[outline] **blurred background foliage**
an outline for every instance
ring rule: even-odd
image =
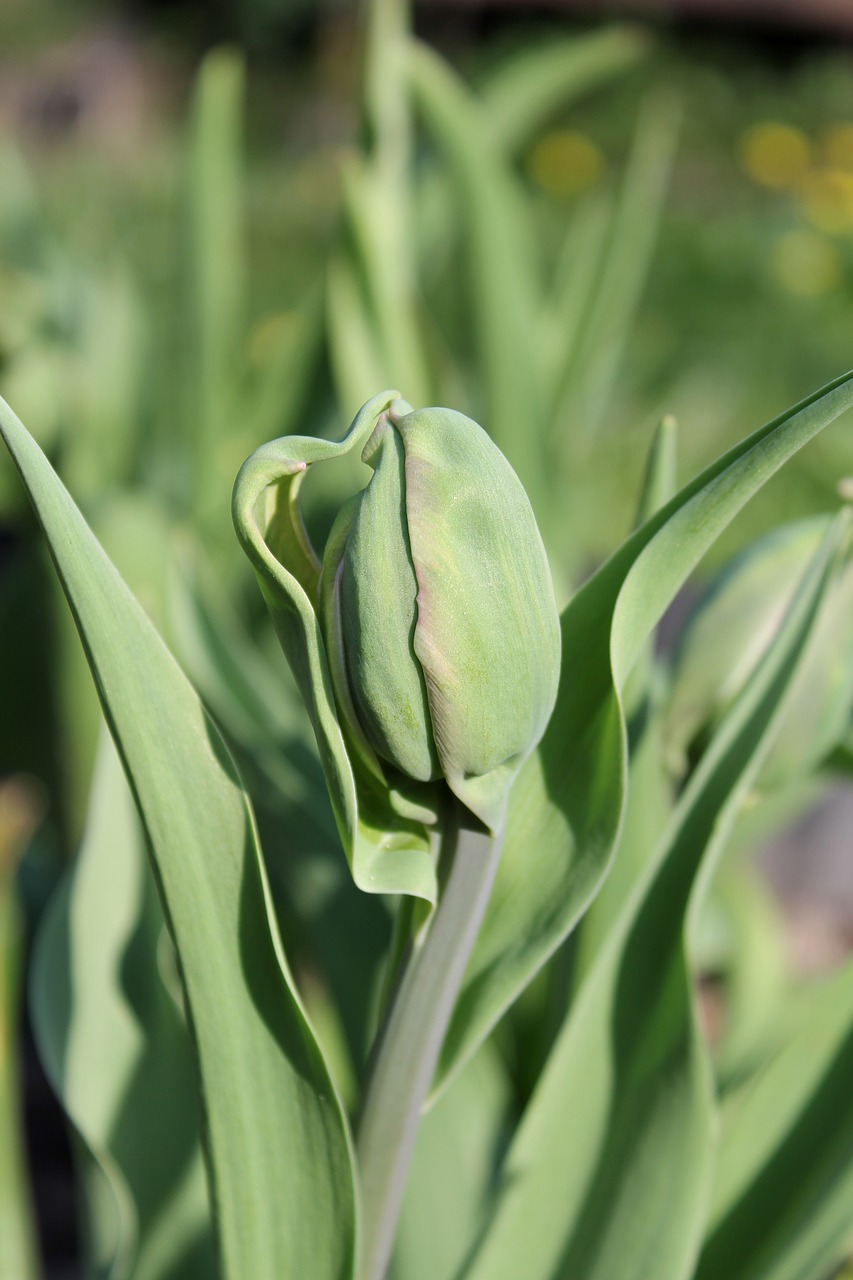
[[[388,384],[416,403],[449,403],[483,421],[524,478],[543,528],[562,600],[631,528],[644,463],[656,425],[666,413],[679,420],[678,474],[685,479],[740,437],[849,366],[853,311],[853,47],[802,27],[740,31],[685,22],[603,25],[593,15],[511,6],[418,5],[410,55],[401,8],[378,0],[365,16],[345,0],[218,0],[214,3],[6,0],[0,9],[0,391],[35,435],[228,734],[252,789],[299,983],[345,1088],[358,1064],[389,920],[382,904],[353,890],[337,845],[310,734],[236,549],[227,512],[236,467],[259,442],[293,431],[339,435],[362,400]],[[12,1025],[37,919],[82,836],[99,723],[86,669],[11,466],[0,460],[0,1014]],[[666,740],[651,766],[658,809],[688,774],[733,693],[733,671],[759,652],[827,512],[851,492],[853,440],[838,429],[816,440],[748,509],[716,547],[705,574],[784,521],[792,524],[735,561],[705,599],[698,581],[662,630],[667,653],[694,599],[704,601],[653,689]],[[794,972],[834,965],[853,941],[853,892],[831,872],[822,892],[840,908],[797,943],[751,856],[726,861],[697,946],[722,1087],[737,1081],[768,1051]],[[810,740],[808,767],[792,765],[782,740],[758,801],[733,840],[735,854],[798,819],[850,765],[850,576],[841,579],[814,680],[786,743]],[[70,911],[98,913],[98,894],[78,867],[40,943],[34,1017],[49,1075],[90,1150],[76,1153],[89,1208],[91,1257],[111,1257],[102,1180],[150,1190],[163,1171],[133,1167],[132,1146],[63,1077],[63,1047],[51,1038],[69,1011],[45,1006]],[[482,1199],[505,1116],[530,1093],[572,986],[569,951],[535,982],[460,1088],[495,1105],[471,1139],[476,1178],[457,1192],[458,1205]],[[319,540],[361,471],[343,467],[326,487],[314,486],[309,518]],[[134,928],[151,938],[162,928],[153,894],[135,888],[139,850],[116,891],[145,906]],[[400,1275],[416,1275],[425,1223],[413,1215],[401,1243]],[[174,1012],[156,982],[150,1035],[176,1035]],[[580,938],[580,965],[614,907],[604,894]],[[427,1181],[442,1164],[429,1145],[445,1124],[438,1109],[418,1157]],[[643,813],[628,813],[639,864],[650,840]],[[792,885],[790,852],[774,865],[782,896]],[[79,1052],[96,1051],[99,1031],[81,1026]],[[25,1212],[17,1265],[30,1273]],[[448,1276],[466,1239],[446,1239]],[[0,1078],[0,1104],[18,1089],[10,1070]],[[41,1096],[29,1055],[31,1113]],[[116,977],[115,1007],[134,1004]],[[5,1179],[21,1191],[13,1160]]]
[[[240,294],[239,332],[250,369],[276,358],[323,287],[330,250],[339,236],[342,203],[352,198],[352,156],[360,137],[358,16],[352,4],[245,3],[133,5],[8,0],[0,17],[0,129],[4,138],[2,234],[5,307],[0,340],[3,390],[46,441],[86,396],[88,412],[115,421],[97,366],[108,364],[115,389],[143,379],[148,421],[169,395],[186,353],[187,211],[186,119],[193,68],[212,39],[242,40],[249,57],[237,215],[245,227],[244,279],[220,284]],[[689,28],[686,37],[659,25],[636,33],[637,53],[614,57],[612,73],[542,107],[506,142],[546,272],[556,268],[569,223],[586,246],[596,234],[577,214],[610,194],[625,170],[640,104],[652,88],[665,88],[681,104],[677,145],[651,268],[643,277],[638,321],[617,341],[625,356],[595,435],[606,489],[576,523],[588,560],[598,559],[612,544],[611,525],[660,413],[673,412],[682,424],[685,475],[720,445],[845,366],[853,261],[853,143],[849,104],[850,53],[844,46],[769,30],[763,43]],[[417,12],[418,29],[449,58],[469,84],[495,87],[515,51],[553,45],[580,27],[553,13],[423,5]],[[808,514],[851,463],[836,441],[820,445],[745,517],[755,529],[769,526],[782,493],[791,515]],[[450,271],[459,267],[447,228],[425,230],[439,242],[428,299],[436,317],[426,342],[464,348],[467,331]],[[99,352],[69,369],[69,344]],[[112,432],[109,449],[127,448],[128,433]],[[432,182],[422,219],[430,219],[437,194]],[[88,465],[82,458],[70,465],[69,482]],[[258,438],[244,426],[241,442]]]

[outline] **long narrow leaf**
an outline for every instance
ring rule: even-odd
[[[508,155],[517,152],[554,113],[634,66],[649,47],[649,39],[640,28],[617,26],[583,36],[574,36],[525,49],[495,70],[481,86],[480,94],[495,140]]]
[[[508,1280],[522,1273],[530,1280],[645,1280],[685,1280],[698,1250],[711,1179],[715,1132],[715,1110],[710,1065],[696,1022],[686,944],[691,909],[695,910],[706,877],[772,739],[822,600],[844,525],[836,525],[807,575],[775,644],[720,730],[682,796],[646,876],[629,900],[587,977],[508,1155],[496,1210],[465,1280]]]
[[[577,340],[568,351],[563,371],[563,393],[553,426],[566,467],[570,468],[578,430],[592,436],[600,425],[646,283],[660,225],[661,214],[674,155],[679,113],[676,103],[667,96],[654,96],[646,102],[640,115],[628,167],[614,207],[597,280]]]
[[[39,516],[84,643],[101,700],[133,788],[152,851],[158,883],[178,955],[204,1108],[203,1129],[222,1274],[228,1280],[275,1280],[284,1275],[310,1275],[318,1280],[338,1280],[352,1272],[355,1243],[354,1185],[348,1135],[335,1090],[290,978],[276,925],[250,807],[231,758],[193,690],[114,569],[34,442],[8,407],[0,401],[0,428]]]
[[[359,278],[382,361],[378,380],[368,387],[357,403],[361,403],[380,385],[402,385],[415,404],[429,402],[425,355],[422,346],[416,309],[416,292],[411,229],[412,124],[406,70],[406,51],[409,37],[407,0],[371,0],[367,7],[363,106],[367,153],[350,164],[345,172],[344,195],[349,234]]]
[[[536,354],[530,339],[538,287],[534,249],[516,178],[492,140],[486,112],[444,61],[426,46],[412,42],[409,62],[412,88],[420,112],[449,165],[458,196],[470,273],[472,315],[487,404],[483,417],[489,431],[515,467],[535,499],[540,477],[538,472],[539,452],[530,436],[539,426]]]
[[[222,477],[216,469],[217,444],[229,419],[236,381],[244,310],[244,248],[241,221],[241,142],[245,65],[235,50],[219,49],[209,54],[202,65],[195,87],[191,119],[187,195],[186,258],[188,266],[187,319],[192,346],[189,360],[183,368],[186,422],[192,443],[190,480],[197,509],[208,517],[215,508],[215,493],[227,490],[228,476]]]
[[[571,929],[597,892],[609,865],[621,825],[625,796],[626,738],[620,691],[645,640],[696,563],[743,506],[792,455],[853,404],[853,374],[838,379],[742,441],[681,490],[659,513],[645,523],[576,595],[562,615],[563,667],[556,709],[541,745],[525,766],[512,791],[507,836],[495,886],[443,1052],[442,1077],[471,1053],[504,1011]]]

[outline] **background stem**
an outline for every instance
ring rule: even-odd
[[[450,858],[450,868],[436,912],[427,934],[414,950],[382,1030],[366,1092],[357,1142],[363,1205],[362,1280],[383,1280],[390,1257],[408,1169],[423,1104],[429,1091],[441,1047],[467,963],[488,900],[500,854],[503,833],[496,837],[472,828],[473,818],[460,808],[442,856]]]

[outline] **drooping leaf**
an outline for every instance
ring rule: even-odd
[[[290,978],[268,892],[251,810],[230,756],[195,693],[97,543],[70,498],[17,418],[0,402],[0,429],[38,513],[89,658],[99,695],[130,780],[150,844],[159,887],[178,956],[204,1108],[203,1131],[221,1272],[229,1280],[303,1273],[336,1280],[352,1273],[355,1244],[355,1201],[349,1139],[335,1090]]]
[[[601,885],[618,837],[625,800],[626,739],[620,691],[648,635],[698,560],[753,494],[801,447],[853,404],[853,376],[846,374],[753,434],[707,468],[629,538],[577,594],[562,615],[563,669],[556,710],[542,742],[513,787],[506,841],[495,885],[443,1052],[441,1075],[443,1079],[474,1050],[513,999],[570,931]]]
[[[329,660],[318,617],[320,563],[304,527],[298,495],[308,467],[318,462],[344,458],[367,440],[382,412],[399,397],[394,391],[379,393],[361,407],[345,437],[340,442],[299,435],[263,445],[243,464],[234,487],[233,512],[237,534],[255,570],[278,635],[309,712],[340,838],[356,884],[367,892],[412,894],[434,904],[437,892],[436,875],[428,834],[422,820],[398,809],[376,765],[361,768],[372,748],[353,749],[353,741],[346,741],[334,697]],[[361,769],[357,793],[355,769]]]
[[[806,575],[775,643],[720,729],[682,796],[645,875],[627,902],[589,970],[510,1149],[495,1206],[465,1280],[508,1280],[522,1272],[530,1280],[639,1280],[653,1273],[658,1280],[680,1280],[689,1274],[700,1244],[712,1173],[715,1135],[715,1106],[709,1060],[697,1026],[687,948],[691,916],[701,900],[704,881],[777,728],[819,609],[846,523],[836,524]]]

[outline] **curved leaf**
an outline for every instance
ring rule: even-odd
[[[516,152],[558,111],[635,65],[650,48],[649,36],[641,28],[621,25],[536,45],[517,54],[499,66],[479,88],[494,140],[508,153]]]
[[[741,690],[750,673],[770,643],[773,634],[790,603],[798,579],[826,533],[827,517],[820,516],[779,527],[735,556],[716,577],[686,622],[673,658],[671,684],[667,697],[666,732],[672,767],[680,770],[691,743],[703,726],[715,726]]]
[[[8,407],[0,401],[0,429],[35,506],[84,643],[104,710],[120,751],[150,843],[158,884],[178,956],[204,1111],[203,1132],[222,1275],[229,1280],[278,1280],[278,1276],[308,1274],[320,1280],[338,1280],[352,1273],[355,1250],[355,1199],[349,1138],[336,1092],[289,975],[272,907],[250,807],[231,757],[194,691],[104,553],[37,446]]]
[[[837,523],[807,574],[778,638],[718,733],[678,803],[655,856],[589,971],[512,1145],[503,1172],[495,1211],[465,1280],[509,1280],[523,1273],[528,1280],[645,1280],[686,1280],[698,1250],[710,1186],[715,1136],[715,1108],[710,1065],[695,1019],[686,941],[707,875],[776,730],[821,602],[846,521]]]
[[[562,676],[556,709],[542,743],[526,764],[511,793],[506,842],[496,881],[444,1048],[440,1078],[444,1078],[475,1049],[508,1006],[572,928],[600,887],[618,839],[625,800],[626,742],[621,690],[643,643],[698,560],[754,493],[799,449],[853,404],[853,375],[846,374],[762,428],[717,460],[636,531],[570,602],[562,617]]]
[[[360,409],[344,439],[332,442],[314,437],[289,436],[262,446],[243,464],[234,487],[233,510],[236,532],[256,572],[280,640],[309,711],[339,833],[357,886],[368,893],[411,894],[435,903],[436,875],[428,837],[423,826],[396,813],[377,765],[370,765],[368,745],[345,741],[334,698],[329,661],[318,618],[320,565],[304,526],[298,504],[298,490],[310,465],[346,456],[369,437],[379,417],[398,396],[392,391],[377,394]],[[360,770],[358,796],[354,768]]]

